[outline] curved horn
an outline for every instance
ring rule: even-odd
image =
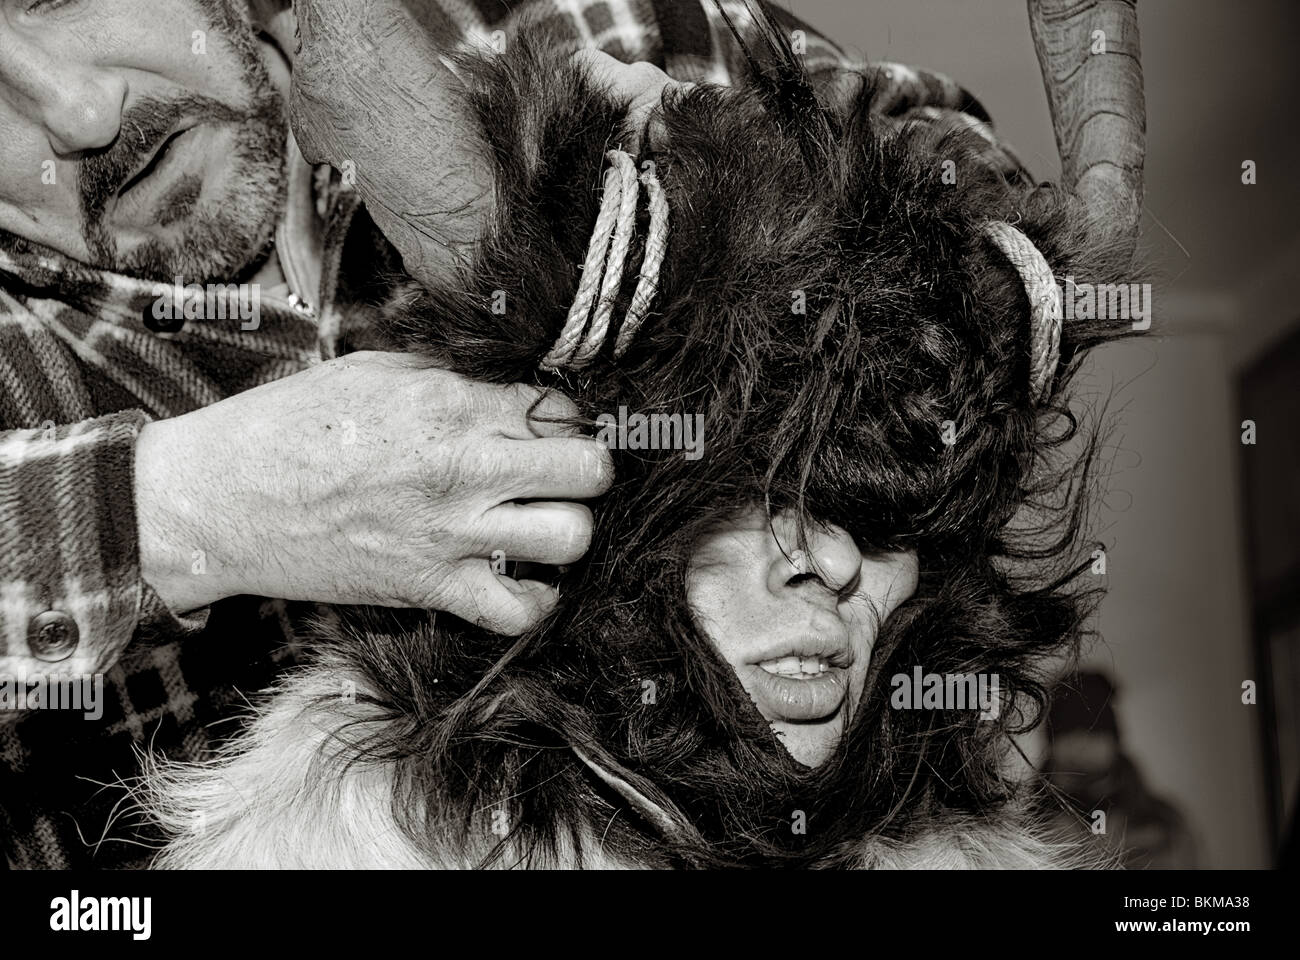
[[[1142,206],[1145,145],[1145,111],[1136,0],[1028,0],[1030,26],[1045,85],[1062,167],[1063,181],[1080,199],[1099,228],[1126,241],[1129,254],[1135,246]]]

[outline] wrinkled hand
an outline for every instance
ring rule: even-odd
[[[612,482],[612,464],[606,447],[571,427],[536,420],[572,417],[577,410],[567,398],[552,393],[527,417],[541,391],[520,385],[505,387],[477,383],[398,354],[357,352],[189,413],[145,426],[137,443],[136,491],[142,574],[176,611],[198,608],[228,595],[247,594],[334,603],[362,603],[443,610],[497,632],[520,634],[554,609],[556,590],[537,581],[516,581],[493,572],[492,557],[559,565],[577,561],[590,545],[592,518],[588,507],[569,501],[599,496]]]

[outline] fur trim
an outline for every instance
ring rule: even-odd
[[[343,699],[350,690],[330,668],[317,667],[291,675],[269,694],[242,737],[228,743],[213,762],[175,763],[147,759],[141,803],[170,840],[153,865],[158,868],[267,869],[423,868],[434,866],[397,830],[390,812],[391,786],[388,770],[359,760],[353,745],[356,731],[373,718],[370,707]]]
[[[151,760],[140,799],[147,813],[169,837],[153,866],[166,869],[458,869],[477,865],[448,853],[432,859],[398,827],[393,815],[393,763],[362,759],[356,744],[383,722],[356,683],[334,667],[322,664],[295,673],[267,695],[242,736],[230,742],[216,761],[199,765]],[[1009,807],[1000,821],[955,815],[940,818],[904,842],[874,836],[864,841],[860,864],[866,869],[1057,869],[1105,866],[1076,845],[1043,840],[1018,811]],[[583,842],[582,865],[596,869],[638,868],[605,852],[595,836]],[[570,851],[548,866],[571,867],[577,862]],[[626,797],[629,806],[653,805],[643,797]],[[518,866],[523,858],[507,855],[497,863]],[[494,841],[486,837],[480,848],[485,855]],[[575,753],[575,763],[592,764]]]
[[[872,869],[967,869],[978,870],[1001,869],[1094,869],[1110,866],[1086,847],[1070,841],[1054,841],[1042,838],[1021,814],[1009,809],[1005,820],[997,823],[970,817],[955,816],[928,830],[911,842],[899,843],[880,838],[871,838],[865,845],[863,866]]]

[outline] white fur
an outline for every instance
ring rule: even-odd
[[[1013,812],[1009,811],[1005,822],[994,824],[972,818],[955,818],[941,828],[928,831],[911,843],[901,843],[873,837],[864,850],[863,866],[872,869],[964,869],[979,870],[1002,869],[1082,869],[1102,866],[1075,844],[1041,839],[1028,830]]]
[[[201,868],[268,869],[424,868],[438,866],[419,854],[395,826],[389,807],[391,786],[386,768],[373,764],[344,765],[336,761],[349,755],[349,746],[359,735],[342,729],[348,722],[368,717],[365,705],[343,701],[338,675],[326,669],[314,669],[294,675],[277,688],[248,730],[211,763],[183,764],[153,763],[145,776],[144,805],[171,838],[154,865],[160,868]],[[326,704],[312,702],[320,695],[332,697]]]
[[[391,811],[391,767],[375,763],[344,763],[361,752],[355,745],[376,720],[372,708],[342,700],[340,673],[324,665],[295,673],[274,690],[247,731],[209,764],[150,763],[143,792],[145,809],[166,831],[170,839],[154,864],[160,868],[286,869],[463,868],[474,864],[448,856],[431,859],[396,827]],[[864,844],[861,866],[876,869],[1040,869],[1097,865],[1080,861],[1078,848],[1034,838],[1010,809],[1004,822],[994,824],[972,818],[955,818],[907,843],[873,838]],[[599,842],[584,843],[584,863],[595,868],[628,867],[601,853]],[[346,725],[359,719],[366,722],[352,729]]]

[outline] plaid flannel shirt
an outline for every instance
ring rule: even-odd
[[[118,866],[143,864],[149,851],[131,842],[131,825],[114,821],[122,790],[105,786],[139,774],[136,750],[146,747],[187,761],[208,756],[211,724],[228,716],[297,656],[301,605],[260,598],[234,598],[185,619],[174,615],[141,577],[137,550],[133,468],[135,436],[149,419],[173,417],[299,370],[320,359],[366,345],[377,277],[396,270],[395,255],[327,169],[307,174],[323,249],[321,289],[296,291],[298,301],[262,299],[260,328],[243,332],[236,321],[188,323],[176,334],[161,335],[146,327],[143,316],[156,300],[156,285],[81,265],[49,249],[0,233],[0,706],[8,677],[103,675],[102,717],[90,721],[69,710],[0,710],[0,824],[8,862],[17,867]],[[416,8],[426,27],[448,47],[473,47],[531,17],[551,21],[576,47],[596,47],[624,61],[651,61],[679,80],[729,83],[743,68],[743,55],[707,0],[431,0]],[[803,30],[804,59],[813,76],[829,81],[846,69],[877,75],[876,111],[905,121],[957,119],[983,130],[988,117],[968,93],[941,75],[896,64],[860,62],[781,9],[773,11],[790,30]],[[993,152],[1010,176],[1023,173],[1010,152]],[[748,20],[743,6],[727,0],[728,11],[742,24]]]

